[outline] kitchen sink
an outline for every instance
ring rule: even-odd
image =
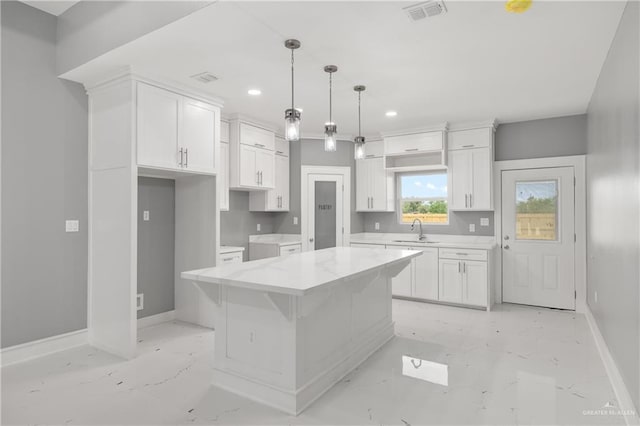
[[[409,240],[392,240],[392,242],[404,243],[408,243],[427,244],[434,244],[439,242],[437,241],[427,241]]]

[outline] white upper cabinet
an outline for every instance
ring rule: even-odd
[[[289,151],[288,147],[290,143],[279,137],[276,140],[275,168],[274,177],[274,189],[266,191],[253,191],[250,195],[250,211],[270,211],[274,212],[283,211],[288,211],[290,203],[290,164],[288,155]]]
[[[385,169],[384,165],[383,150],[384,143],[380,141],[365,144],[365,159],[356,161],[356,210],[363,212],[369,211],[388,212],[395,211],[395,189],[393,173]]]
[[[232,119],[230,123],[230,158],[229,169],[230,173],[229,180],[231,189],[252,191],[259,190],[275,189],[275,169],[276,165],[275,154],[275,137],[274,132],[245,121],[241,119]]]
[[[221,120],[220,125],[220,141],[225,143],[229,143],[230,141],[230,126],[229,121],[225,120]]]
[[[449,210],[467,210],[488,211],[493,210],[493,200],[492,181],[494,150],[494,128],[486,128],[454,131],[449,132],[448,172],[449,176]]]
[[[143,83],[137,83],[137,162],[139,166],[144,167],[208,174],[216,174],[216,130],[219,125],[219,108],[215,106],[157,87]]]
[[[446,123],[437,130],[417,132],[402,134],[392,134],[384,136],[384,165],[387,170],[396,171],[414,171],[434,169],[442,169],[447,163],[447,142]]]
[[[220,182],[219,190],[221,191],[220,200],[220,210],[225,211],[229,211],[229,144],[223,141],[220,145],[220,164],[219,169],[218,178]]]

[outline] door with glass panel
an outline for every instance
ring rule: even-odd
[[[332,247],[343,246],[343,207],[344,203],[343,176],[339,175],[317,174],[310,174],[308,178],[308,211],[307,235],[309,236],[308,250],[318,250]]]
[[[503,302],[575,310],[574,253],[575,236],[574,219],[575,215],[574,184],[574,167],[560,167],[553,168],[502,171],[502,254]]]

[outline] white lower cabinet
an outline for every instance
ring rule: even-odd
[[[293,245],[281,246],[279,249],[279,255],[282,256],[287,256],[296,253],[301,253],[301,244],[297,244]]]
[[[439,280],[439,293],[440,301],[486,307],[488,306],[488,266],[486,261],[473,261],[458,259],[440,259],[439,264],[440,273]]]
[[[405,268],[399,275],[392,279],[392,294],[399,296],[416,298],[430,300],[438,300],[438,249],[434,248],[387,245],[386,249],[394,249],[415,250],[422,251],[422,255],[413,259],[409,267]]]
[[[242,251],[238,251],[236,252],[221,253],[220,255],[221,265],[235,264],[242,263],[243,261],[243,255]]]

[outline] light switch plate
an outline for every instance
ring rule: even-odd
[[[380,229],[380,225],[379,222],[375,222],[375,230],[379,230]]]
[[[257,231],[261,231],[261,224],[258,223],[257,226]]]
[[[481,218],[480,221],[480,226],[489,226],[489,218]]]
[[[147,210],[143,211],[143,221],[149,221],[149,212],[150,211]]]
[[[298,217],[293,217],[293,223],[294,225],[298,225]]]
[[[79,232],[79,221],[77,220],[66,220],[65,223],[65,231],[68,232]]]
[[[137,295],[136,302],[136,306],[138,311],[144,309],[144,294],[142,293],[138,294]]]
[[[475,232],[475,224],[471,223],[470,225],[469,223],[469,232]]]

